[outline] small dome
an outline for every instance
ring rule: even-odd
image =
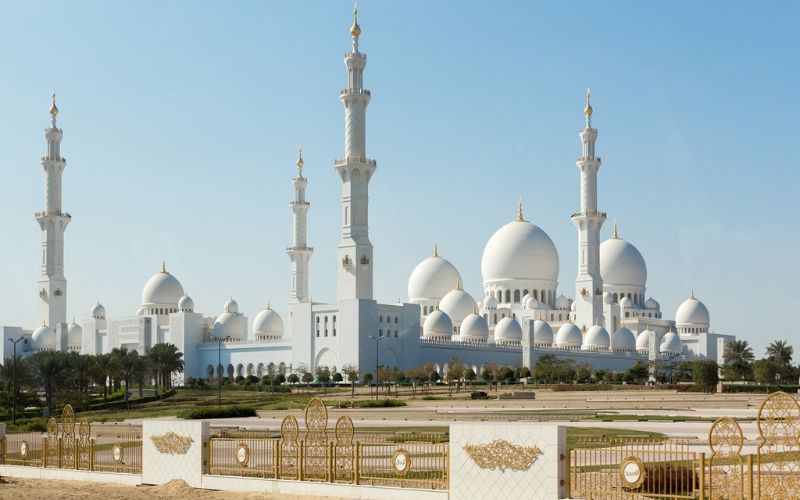
[[[231,298],[230,299],[226,301],[223,307],[223,312],[225,313],[238,314],[239,310],[239,307],[237,302]]]
[[[283,334],[283,322],[279,314],[268,306],[268,307],[259,312],[254,319],[252,330],[254,337],[264,336],[277,337],[281,337]]]
[[[244,339],[245,335],[242,318],[230,312],[224,312],[216,318],[213,328],[213,333],[214,337],[221,338]]]
[[[105,319],[106,315],[106,310],[104,306],[98,302],[91,308],[90,315],[93,319]]]
[[[600,271],[604,284],[610,286],[645,287],[647,278],[647,269],[645,261],[638,249],[630,243],[620,238],[612,238],[603,242],[600,246]]]
[[[446,313],[438,309],[436,309],[426,317],[423,326],[423,336],[427,338],[438,338],[445,337],[450,338],[453,333],[453,323]]]
[[[484,340],[488,339],[489,333],[489,329],[486,320],[480,315],[473,313],[466,317],[461,324],[460,329],[460,337],[465,340]]]
[[[487,295],[483,300],[483,304],[484,310],[495,309],[497,308],[498,303],[496,298],[495,297],[491,295]]]
[[[510,317],[505,317],[499,321],[495,327],[494,334],[495,342],[514,341],[521,341],[522,337],[522,329],[519,323],[514,319]]]
[[[604,304],[612,304],[613,302],[613,297],[610,292],[605,292],[603,295],[603,300]]]
[[[32,341],[36,349],[52,350],[56,350],[56,336],[54,331],[46,325],[42,325],[35,330],[32,335]]]
[[[453,289],[444,296],[439,304],[439,308],[448,315],[455,325],[459,325],[465,318],[476,310],[477,305],[474,299],[465,291],[459,286]]]
[[[561,326],[558,331],[556,337],[556,344],[558,348],[576,348],[581,347],[583,340],[583,336],[579,327],[572,322],[568,322]]]
[[[453,285],[461,280],[460,274],[454,265],[442,257],[435,251],[434,256],[428,257],[416,266],[409,277],[408,286],[408,296],[410,301],[432,300],[437,302],[453,289]]]
[[[68,346],[73,347],[78,347],[82,345],[82,327],[73,321],[68,325],[67,333],[68,341]]]
[[[681,354],[683,346],[680,337],[674,332],[670,331],[665,334],[660,345],[659,349],[661,353],[674,355]]]
[[[535,320],[533,324],[533,338],[535,344],[552,344],[554,338],[552,327],[546,321],[540,320]]]
[[[577,308],[577,304],[576,302],[572,302],[570,307],[570,311],[574,313],[574,311],[575,313]]]
[[[676,325],[680,327],[683,326],[698,326],[707,327],[710,323],[710,315],[708,310],[705,305],[692,294],[690,298],[683,302],[679,307],[676,313]]]
[[[142,295],[142,305],[152,304],[167,305],[174,305],[176,306],[181,297],[185,295],[183,287],[177,279],[162,267],[162,271],[151,277],[143,288]]]
[[[595,325],[588,330],[584,341],[582,345],[582,350],[588,350],[609,349],[610,345],[610,337],[607,331],[603,326]]]
[[[611,337],[611,349],[615,351],[632,351],[636,350],[636,337],[630,330],[624,327],[620,327]]]
[[[178,310],[185,312],[193,312],[194,306],[193,300],[188,295],[184,295],[178,302]]]
[[[528,296],[526,300],[523,301],[523,305],[524,309],[534,309],[539,307],[539,303],[537,299],[536,298],[532,296]]]
[[[519,218],[503,226],[494,233],[485,246],[481,262],[481,268],[484,284],[498,281],[513,280],[539,280],[557,282],[559,270],[559,260],[556,248],[549,236],[539,227],[525,220]]]
[[[639,333],[636,340],[636,351],[645,351],[649,350],[649,340],[651,334],[656,334],[652,331],[647,329]]]
[[[143,306],[139,308],[138,308],[136,312],[136,315],[139,316],[143,316],[147,314],[147,308]]]
[[[660,304],[654,299],[651,297],[649,298],[648,298],[645,304],[645,308],[648,309],[657,310],[660,308]]]
[[[572,302],[570,299],[562,294],[556,300],[555,305],[555,309],[566,310],[570,309]]]
[[[621,298],[619,303],[621,308],[629,308],[633,305],[632,304],[631,300],[626,296],[625,296]]]

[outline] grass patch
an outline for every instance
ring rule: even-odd
[[[391,399],[380,399],[376,400],[369,400],[355,401],[355,408],[386,408],[399,407],[406,406],[406,402],[401,400]]]
[[[579,443],[581,448],[597,448],[607,446],[611,443],[598,443],[586,442],[595,439],[603,438],[612,440],[630,438],[661,441],[667,440],[667,436],[663,433],[625,429],[602,428],[596,427],[567,427],[567,442],[568,448],[575,448]]]

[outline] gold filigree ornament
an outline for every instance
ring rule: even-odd
[[[23,460],[27,458],[29,450],[29,446],[27,441],[24,440],[20,442],[19,449],[20,456]]]
[[[114,462],[118,464],[123,463],[124,457],[124,449],[121,444],[117,443],[113,445],[112,452],[112,457]]]
[[[159,452],[163,454],[186,454],[193,442],[193,439],[187,436],[181,436],[171,431],[161,436],[152,436],[151,439]]]
[[[542,452],[538,447],[527,447],[513,444],[505,440],[498,439],[486,444],[474,445],[465,445],[463,448],[476,465],[483,469],[499,469],[502,471],[509,469],[517,471],[527,470],[535,461]]]
[[[401,476],[405,476],[411,468],[411,457],[408,451],[402,448],[398,448],[393,454],[391,463],[393,471],[396,475]]]
[[[620,463],[619,469],[620,479],[623,485],[623,487],[629,490],[637,490],[643,483],[645,481],[646,473],[643,462],[637,456],[629,456]]]
[[[247,467],[249,462],[250,456],[250,450],[247,444],[241,442],[236,449],[236,459],[241,467]]]

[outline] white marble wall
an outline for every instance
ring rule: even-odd
[[[209,436],[209,423],[205,421],[143,420],[143,429],[142,483],[147,484],[163,484],[175,479],[183,480],[192,487],[202,487],[202,476],[207,458],[207,449],[204,445]],[[163,453],[157,449],[153,438],[167,435],[171,431],[181,438],[188,438],[192,440],[191,444],[185,453]]]
[[[510,423],[453,423],[450,427],[450,500],[490,500],[501,499],[505,500],[522,499],[528,500],[543,499],[552,500],[566,497],[566,492],[561,480],[566,478],[565,463],[560,456],[566,452],[566,427],[552,424]],[[480,468],[464,450],[464,445],[482,445],[490,443],[495,440],[504,440],[514,445],[526,447],[538,447],[542,452],[528,468],[523,470]]]

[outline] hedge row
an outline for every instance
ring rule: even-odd
[[[235,405],[212,407],[201,407],[184,410],[178,413],[178,418],[189,419],[203,419],[222,418],[245,417],[253,417],[257,415],[255,408],[249,406]]]
[[[789,393],[796,393],[800,390],[800,386],[796,385],[729,385],[725,384],[723,387],[723,393],[770,393],[778,391],[781,391]]]

